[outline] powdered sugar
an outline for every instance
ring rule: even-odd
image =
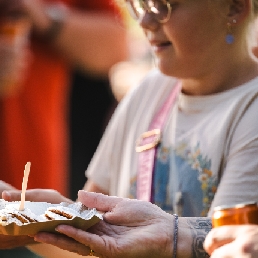
[[[32,223],[49,221],[50,220],[70,220],[76,217],[88,220],[92,218],[95,214],[98,218],[102,219],[102,215],[95,210],[97,209],[89,209],[81,203],[77,202],[77,203],[70,204],[66,203],[54,204],[39,202],[25,202],[25,207],[23,211],[19,211],[19,206],[20,202],[8,202],[0,198],[0,221],[1,225],[5,226],[9,224],[14,223],[18,225],[24,225]]]

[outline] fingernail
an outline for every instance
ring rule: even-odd
[[[34,236],[34,241],[38,242],[42,242],[42,238],[37,236]]]
[[[58,233],[62,233],[62,225],[58,225],[55,229],[55,231],[60,232]],[[60,231],[60,229],[61,229],[61,230]]]
[[[10,201],[11,199],[11,194],[7,191],[3,191],[2,194],[2,198],[6,200],[6,201]]]
[[[34,240],[37,242],[44,242],[48,239],[44,236],[44,234],[39,233],[34,236]]]

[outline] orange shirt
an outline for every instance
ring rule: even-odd
[[[69,90],[69,67],[60,56],[56,54],[44,44],[34,40],[31,43],[32,59],[26,79],[22,86],[21,91],[18,95],[7,98],[0,98],[0,179],[21,190],[24,167],[27,162],[31,161],[31,171],[28,183],[28,188],[48,188],[55,189],[64,195],[68,196],[68,150],[67,113],[68,115],[67,105]],[[65,3],[75,7],[87,9],[93,9],[114,10],[114,6],[107,0],[98,1],[88,0],[66,0]]]

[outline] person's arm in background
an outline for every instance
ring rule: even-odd
[[[205,250],[211,255],[211,258],[243,258],[247,257],[250,258],[254,258],[258,257],[258,225],[238,225],[236,226],[223,226],[216,228],[212,229],[212,230],[208,235],[204,243]]]
[[[81,67],[86,71],[101,76],[106,76],[111,66],[118,62],[126,59],[128,54],[126,34],[126,30],[116,16],[111,12],[109,13],[105,11],[96,11],[76,10],[69,7],[65,9],[61,8],[56,12],[62,15],[62,25],[53,39],[50,43],[51,44],[72,63]],[[51,26],[52,22],[46,11],[49,6],[41,0],[21,0],[25,11],[31,20],[34,27],[35,32],[43,36],[48,31]]]

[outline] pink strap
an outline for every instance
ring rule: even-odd
[[[140,139],[138,141],[138,145],[135,150],[139,152],[139,167],[137,179],[137,199],[147,201],[151,201],[152,197],[152,183],[153,171],[156,153],[156,147],[160,140],[160,136],[169,112],[174,104],[179,91],[181,86],[179,82],[172,90],[170,94],[159,111],[154,118],[149,127],[149,131],[141,135]]]

